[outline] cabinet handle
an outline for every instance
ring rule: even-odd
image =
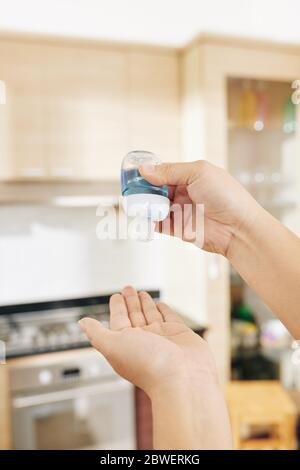
[[[77,387],[71,389],[51,392],[47,393],[43,393],[39,395],[18,397],[14,398],[12,402],[13,408],[24,408],[57,402],[73,400],[77,398],[81,398],[82,396],[89,397],[98,394],[104,393],[109,394],[117,391],[121,392],[133,388],[131,384],[123,379],[117,378],[99,384]]]

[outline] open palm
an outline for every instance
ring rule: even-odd
[[[133,287],[127,287],[122,290],[122,294],[116,294],[111,297],[110,304],[110,330],[103,327],[98,321],[86,317],[81,323],[92,345],[105,356],[117,373],[137,386],[148,392],[157,385],[161,386],[165,380],[178,376],[179,371],[190,374],[214,370],[214,364],[209,348],[205,341],[188,328],[180,318],[170,307],[163,303],[155,304],[149,293],[143,292],[138,294]]]

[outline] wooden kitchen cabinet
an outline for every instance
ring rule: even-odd
[[[130,148],[150,150],[159,155],[163,161],[177,161],[180,157],[180,131],[179,108],[179,69],[177,52],[161,52],[157,51],[139,52],[129,52],[129,124]]]
[[[177,160],[179,153],[178,65],[176,54],[119,51],[108,49],[78,48],[53,46],[47,48],[46,56],[48,65],[45,69],[45,123],[44,132],[47,143],[46,156],[49,177],[62,178],[112,180],[119,177],[121,157],[133,149],[149,149],[161,155],[164,160]]]
[[[157,152],[163,160],[177,160],[179,156],[179,83],[178,56],[176,51],[161,49],[122,47],[88,43],[55,41],[33,38],[29,39],[15,38],[0,38],[0,79],[6,83],[7,103],[0,108],[0,179],[82,180],[119,180],[120,163],[124,155],[130,150],[141,149]]]
[[[40,178],[46,175],[45,163],[45,146],[43,130],[43,98],[41,92],[42,71],[40,65],[40,58],[43,54],[42,49],[39,45],[28,42],[21,43],[13,40],[0,40],[0,79],[5,83],[6,91],[6,103],[0,106],[0,179],[30,178]]]
[[[77,179],[114,179],[118,177],[121,157],[126,153],[128,146],[127,109],[128,69],[128,56],[124,53],[109,49],[105,50],[95,48],[52,45],[44,47],[45,57],[43,85],[44,89],[44,126],[43,133],[47,142],[46,153],[47,171],[50,178]]]
[[[245,79],[275,82],[290,84],[300,77],[300,48],[242,40],[203,36],[181,52],[181,71],[182,147],[182,160],[204,159],[232,171],[231,163],[232,159],[230,143],[230,116],[228,112],[228,82],[233,79]],[[224,380],[228,379],[230,372],[230,302],[229,292],[230,280],[229,266],[226,260],[211,254],[205,254],[201,263],[202,276],[205,280],[203,298],[209,330],[207,337],[214,351],[220,376]],[[300,190],[299,130],[294,137],[297,142],[297,150],[293,152],[294,157],[296,186],[298,194]],[[299,230],[300,206],[298,205],[290,214],[292,221],[290,225]],[[238,165],[245,160],[244,143],[239,143],[239,158]],[[298,131],[300,126],[298,105]],[[270,164],[264,160],[263,165]],[[254,150],[253,159],[257,156]],[[294,90],[290,87],[291,95]],[[276,179],[278,175],[275,169]],[[252,129],[252,133],[257,131]]]

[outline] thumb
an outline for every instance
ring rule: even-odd
[[[152,184],[159,186],[164,185],[187,185],[192,183],[197,177],[200,171],[201,161],[195,161],[197,162],[177,163],[165,163],[157,165],[141,165],[139,168],[141,175],[148,181]]]
[[[80,326],[85,333],[94,348],[96,349],[106,357],[109,355],[113,347],[115,333],[110,330],[106,328],[98,321],[92,318],[85,317],[78,322]]]

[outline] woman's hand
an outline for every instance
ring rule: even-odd
[[[155,166],[144,165],[139,168],[143,177],[153,184],[158,185],[168,185],[170,202],[181,207],[189,203],[193,208],[190,214],[193,218],[193,229],[195,232],[195,209],[197,204],[204,204],[204,239],[203,247],[206,251],[218,253],[225,255],[227,254],[231,243],[237,232],[254,221],[259,206],[247,191],[232,177],[225,171],[203,160],[187,163],[167,163]],[[160,224],[160,231],[165,232],[164,227],[168,229],[169,224],[171,229],[171,235],[175,235],[173,214],[171,212],[171,218]],[[186,239],[182,230],[184,240],[195,242],[197,239]]]
[[[143,292],[137,293],[133,287],[125,287],[121,294],[114,294],[110,300],[110,331],[94,319],[85,318],[80,321],[80,325],[85,331],[93,346],[105,356],[117,373],[145,391],[151,396],[153,390],[162,386],[164,382],[170,382],[188,377],[202,377],[206,380],[216,381],[216,376],[213,358],[206,342],[185,325],[178,315],[164,303],[155,304],[149,293]]]
[[[155,304],[150,295],[145,292],[138,293],[131,287],[125,287],[121,294],[112,295],[110,302],[110,330],[105,328],[96,319],[84,318],[79,322],[94,347],[104,355],[118,374],[144,390],[150,397],[152,405],[154,444],[155,449],[222,449],[231,447],[231,437],[226,407],[217,381],[214,362],[207,343],[186,326],[173,310],[163,303]]]

